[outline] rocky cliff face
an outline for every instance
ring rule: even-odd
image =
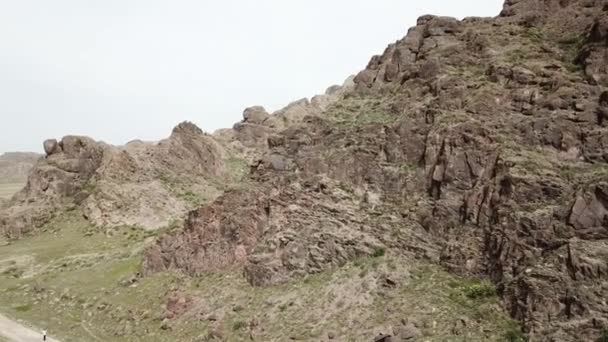
[[[525,0],[507,2],[497,18],[467,18],[461,21],[452,18],[422,16],[404,39],[390,45],[382,55],[373,57],[367,68],[355,77],[356,87],[324,110],[275,131],[259,129],[260,134],[244,133],[269,119],[260,108],[249,109],[242,124],[234,128],[238,135],[258,138],[247,189],[226,193],[212,204],[190,213],[184,230],[164,236],[146,253],[146,271],[177,270],[193,275],[228,267],[242,267],[246,279],[254,286],[276,284],[342,265],[347,261],[385,249],[410,257],[430,260],[461,274],[487,276],[497,285],[505,307],[520,322],[532,340],[574,341],[595,339],[608,324],[606,297],[608,290],[608,136],[607,124],[608,4],[604,1],[553,1]]]
[[[164,234],[145,253],[143,272],[176,271],[192,276],[228,269],[240,269],[251,286],[269,286],[339,267],[351,261],[387,251],[404,260],[423,260],[438,264],[455,273],[488,278],[496,284],[503,305],[533,341],[575,341],[595,339],[608,325],[608,133],[608,2],[596,0],[508,0],[497,18],[421,17],[404,38],[392,44],[353,79],[313,99],[297,101],[271,115],[261,106],[245,109],[241,123],[208,136],[190,123],[179,124],[168,139],[154,145],[136,141],[123,147],[113,147],[80,136],[45,142],[46,157],[36,165],[26,187],[0,214],[0,231],[15,237],[41,224],[57,211],[70,206],[81,206],[89,221],[101,226],[130,224],[154,229],[188,213],[183,229]],[[235,160],[246,160],[246,176],[242,180],[234,174]]]

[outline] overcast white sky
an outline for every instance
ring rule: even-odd
[[[258,104],[275,111],[294,100],[323,92],[328,87],[363,69],[373,54],[381,53],[388,44],[404,36],[417,17],[428,13],[458,17],[471,16],[495,16],[500,12],[503,0],[433,0],[415,1],[393,0],[218,0],[212,1],[188,0],[0,0],[0,151],[41,151],[41,143],[46,138],[78,133],[114,144],[123,144],[133,139],[156,140],[167,137],[174,125],[184,120],[193,121],[206,131],[227,127],[240,120],[244,107]]]

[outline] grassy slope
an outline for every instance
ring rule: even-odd
[[[8,316],[46,327],[63,341],[102,340],[125,341],[153,341],[196,340],[218,334],[231,341],[248,340],[251,332],[260,340],[318,340],[326,337],[329,332],[353,341],[371,338],[381,326],[389,330],[405,319],[417,322],[427,341],[440,341],[453,334],[462,318],[467,325],[456,340],[501,340],[513,326],[499,308],[496,297],[492,294],[475,298],[468,297],[472,283],[450,275],[435,266],[417,264],[389,255],[357,261],[335,271],[310,276],[297,282],[266,288],[250,288],[237,269],[192,280],[175,274],[160,274],[130,282],[139,269],[142,248],[153,238],[142,231],[129,227],[106,231],[92,228],[77,212],[69,212],[48,225],[40,235],[12,242],[0,242],[0,310]],[[179,318],[163,323],[164,304],[171,289],[179,289],[195,299],[192,310]],[[388,290],[377,283],[386,273],[395,278],[397,284]],[[264,329],[250,328],[252,321]]]

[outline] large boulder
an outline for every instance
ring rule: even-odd
[[[55,153],[59,152],[60,148],[58,143],[56,139],[48,139],[43,142],[43,144],[44,150],[47,156],[49,156]]]
[[[259,106],[253,106],[255,107],[250,107],[245,109],[243,113],[243,118],[244,122],[255,124],[263,124],[266,119],[268,119],[269,115],[264,108],[265,107]]]
[[[573,205],[572,206],[568,222],[576,228],[579,229],[590,229],[603,227],[608,228],[608,184],[602,183],[604,184],[599,184],[592,188],[591,191],[581,192],[577,195]]]

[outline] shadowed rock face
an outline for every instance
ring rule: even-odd
[[[341,265],[350,260],[385,249],[406,256],[434,261],[457,273],[486,276],[496,283],[505,306],[533,340],[577,341],[595,339],[608,324],[605,296],[608,290],[608,132],[606,128],[606,31],[604,26],[608,5],[605,1],[507,1],[498,18],[454,18],[422,16],[406,37],[389,46],[382,55],[373,57],[365,70],[355,77],[355,87],[320,112],[308,114],[276,131],[265,125],[272,121],[259,108],[247,111],[242,126],[235,127],[235,140],[259,142],[252,160],[249,189],[225,194],[214,203],[191,213],[184,230],[162,237],[147,253],[145,267],[148,271],[177,270],[193,275],[228,267],[241,267],[250,285],[261,286],[284,282]],[[245,133],[247,124],[267,127],[255,134]],[[308,105],[304,102],[294,104],[294,108]]]

